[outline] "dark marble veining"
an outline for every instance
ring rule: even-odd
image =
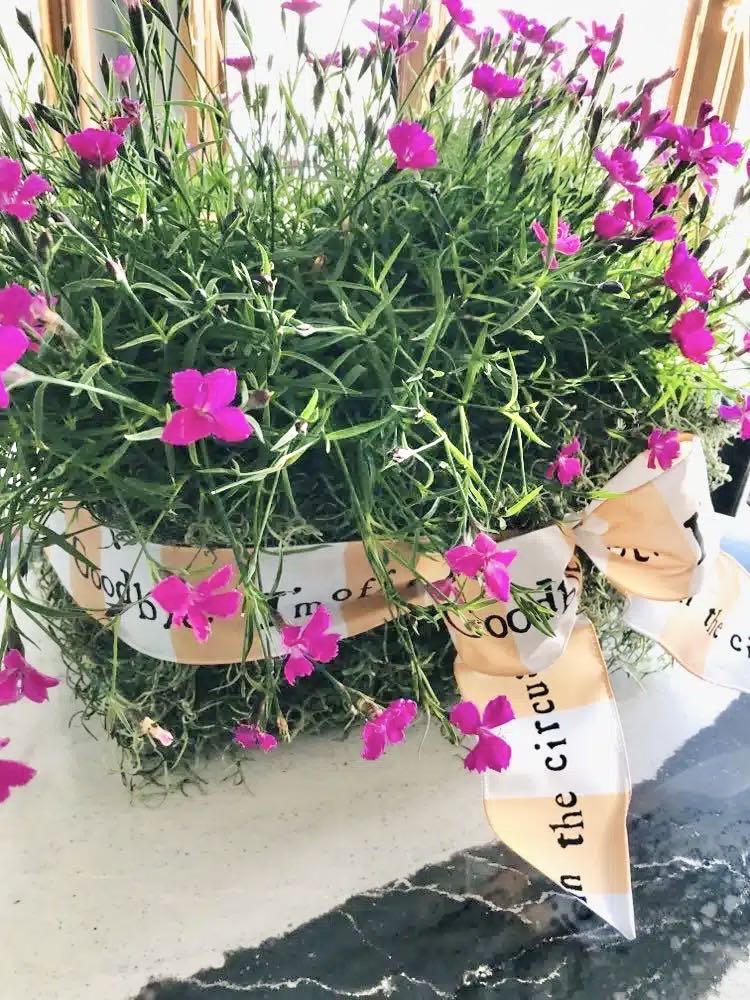
[[[713,726],[698,734],[663,766],[656,779],[635,788],[629,825],[638,938],[630,944],[584,908],[554,891],[546,881],[503,847],[494,844],[463,852],[444,864],[431,866],[371,893],[355,896],[337,909],[278,939],[229,955],[221,969],[202,971],[181,982],[151,983],[137,1000],[230,1000],[239,996],[262,1000],[330,1000],[335,997],[392,997],[398,1000],[433,1000],[437,997],[480,1000],[705,1000],[734,962],[747,959],[750,946],[750,696],[735,701]]]

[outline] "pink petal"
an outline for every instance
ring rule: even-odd
[[[500,563],[491,560],[484,569],[484,577],[485,589],[487,593],[498,601],[507,602],[510,596],[510,576],[506,567]]]
[[[22,221],[28,221],[37,214],[37,210],[36,206],[29,202],[16,201],[5,204],[0,210]]]
[[[15,193],[21,182],[22,168],[19,162],[6,157],[0,157],[0,191],[8,194]]]
[[[322,663],[329,663],[338,656],[340,635],[335,633],[329,633],[321,636],[317,636],[307,640],[307,653],[315,660]]]
[[[493,729],[515,719],[515,715],[509,699],[505,696],[498,696],[490,701],[485,708],[482,717],[482,725]]]
[[[654,209],[654,202],[650,195],[644,190],[636,187],[631,190],[634,214],[637,221],[642,224],[648,221],[652,216]]]
[[[195,589],[197,593],[203,596],[207,596],[211,593],[227,586],[234,576],[235,568],[230,562],[221,567],[208,577],[196,585]]]
[[[473,771],[479,773],[483,773],[489,768],[489,764],[487,760],[487,751],[486,744],[480,740],[477,744],[474,749],[469,752],[464,760],[464,768],[469,771]]]
[[[474,540],[473,545],[474,549],[485,557],[492,556],[498,552],[498,545],[488,534],[479,532]]]
[[[253,428],[243,411],[237,407],[226,407],[213,412],[214,423],[213,435],[219,439],[231,443],[243,441],[252,436]]]
[[[287,649],[291,649],[299,643],[303,632],[303,626],[297,626],[287,625],[281,628],[281,636],[282,642]]]
[[[194,368],[173,373],[171,381],[173,399],[181,406],[188,408],[201,406],[204,401],[204,393],[202,392],[204,381],[203,375]]]
[[[17,200],[22,201],[26,201],[52,192],[53,188],[45,178],[38,174],[32,172],[23,182],[17,192]]]
[[[204,381],[206,392],[206,407],[212,411],[216,411],[231,404],[237,394],[237,374],[235,370],[221,368],[204,375]]]
[[[203,414],[193,409],[185,409],[177,412],[170,418],[161,435],[162,442],[175,446],[187,446],[212,435],[215,427],[213,418]]]
[[[194,633],[196,638],[199,643],[203,643],[207,642],[211,634],[211,624],[208,617],[201,608],[193,606],[188,608],[185,616]]]
[[[314,672],[314,665],[309,659],[299,652],[293,652],[286,660],[283,671],[286,679],[289,684],[293,686],[298,678],[312,675]]]
[[[8,407],[10,403],[10,398],[8,390],[4,383],[0,379],[0,409],[4,409]]]
[[[308,622],[304,626],[302,632],[302,636],[306,642],[321,636],[331,627],[331,617],[328,608],[324,605],[319,605]]]
[[[183,616],[187,613],[191,591],[189,585],[183,580],[176,576],[171,576],[159,582],[152,590],[152,596],[163,610],[173,614]]]
[[[0,371],[4,371],[17,362],[27,350],[30,344],[28,337],[16,326],[0,326]]]
[[[627,221],[617,215],[613,212],[602,212],[597,215],[594,222],[594,229],[598,236],[603,239],[613,239],[619,237],[627,229]]]
[[[208,595],[200,601],[200,611],[207,615],[222,618],[229,618],[235,616],[239,612],[242,605],[243,595],[239,590],[232,590],[224,593]]]
[[[465,545],[460,545],[445,551],[445,559],[452,571],[472,578],[476,577],[482,569],[484,565],[484,557],[473,546]]]
[[[650,225],[650,230],[652,238],[657,242],[668,242],[674,240],[678,234],[678,228],[677,221],[672,215],[662,215],[654,218]]]
[[[531,228],[537,240],[544,246],[548,245],[548,236],[543,226],[536,220],[531,224]]]
[[[378,724],[377,719],[366,723],[362,731],[362,738],[363,744],[361,754],[362,758],[370,761],[378,759],[384,752],[386,747],[386,734],[383,726]]]
[[[730,421],[737,421],[741,419],[743,415],[743,411],[739,405],[733,405],[721,404],[718,411],[721,418]]]
[[[19,681],[19,673],[15,670],[6,670],[0,671],[0,706],[13,704],[20,700],[22,696]]]
[[[512,751],[510,745],[501,737],[494,734],[484,733],[480,737],[480,744],[483,744],[483,755],[489,769],[494,770],[499,772],[507,769],[510,763]]]
[[[7,760],[0,760],[0,802],[5,802],[8,798],[12,787],[21,787],[26,785],[32,780],[36,773],[34,769],[24,763]]]
[[[39,704],[48,700],[48,688],[54,687],[59,684],[59,680],[50,676],[44,674],[29,665],[23,676],[22,688],[24,696],[29,700],[35,703]]]
[[[474,735],[479,731],[481,724],[481,720],[479,710],[475,704],[467,701],[463,701],[454,706],[449,715],[450,722],[460,730],[465,735]]]
[[[261,749],[266,753],[270,752],[278,746],[278,740],[271,734],[259,730],[258,738],[258,742]]]

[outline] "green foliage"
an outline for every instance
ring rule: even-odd
[[[58,297],[59,327],[24,364],[32,372],[1,417],[4,474],[0,494],[4,528],[23,523],[29,553],[43,541],[40,525],[63,500],[77,500],[126,537],[177,544],[247,548],[350,539],[406,539],[440,552],[470,531],[527,531],[579,507],[637,452],[654,426],[676,426],[705,435],[714,460],[722,437],[713,413],[725,380],[719,361],[700,368],[683,358],[668,337],[677,304],[661,279],[671,251],[645,238],[603,243],[592,234],[592,219],[611,199],[592,145],[639,147],[635,128],[619,116],[603,70],[590,97],[581,97],[552,75],[542,50],[512,52],[509,39],[483,57],[526,78],[524,97],[489,108],[466,84],[475,59],[433,88],[421,122],[436,136],[441,165],[424,173],[394,171],[385,133],[410,111],[393,88],[393,52],[362,59],[345,49],[343,70],[301,65],[272,92],[251,75],[241,86],[252,134],[238,136],[223,102],[204,81],[188,101],[177,96],[185,56],[178,30],[158,4],[144,2],[145,19],[123,18],[121,43],[137,57],[133,94],[143,102],[142,124],[133,127],[117,163],[100,172],[79,165],[60,137],[81,127],[79,85],[71,65],[51,64],[58,99],[16,109],[35,116],[38,130],[2,115],[2,151],[49,178],[56,191],[32,222],[0,224],[0,277]],[[146,753],[136,722],[150,714],[178,733],[176,760],[207,745],[225,744],[230,725],[251,716],[284,732],[357,718],[368,700],[414,695],[438,717],[450,674],[444,638],[423,615],[347,645],[344,664],[293,692],[283,689],[277,663],[197,670],[149,661],[120,648],[126,667],[111,681],[112,635],[79,614],[49,585],[59,616],[27,599],[27,608],[64,638],[77,691],[129,754]],[[157,436],[169,413],[169,376],[179,369],[235,367],[258,433],[241,447],[212,442],[181,450],[162,445]],[[678,211],[683,236],[709,270],[717,232],[691,167],[664,166],[652,155],[646,172],[651,191],[677,174],[686,193]],[[528,228],[535,219],[553,232],[561,218],[583,237],[583,249],[551,272]],[[584,444],[586,475],[564,491],[543,479],[558,446],[576,434]],[[708,311],[722,354],[731,357],[729,277]],[[106,91],[84,98],[89,119],[105,125],[117,111],[118,90],[111,79]],[[295,105],[296,88],[305,72],[317,74],[314,119],[303,119]],[[199,144],[187,145],[184,111],[198,116]],[[426,75],[449,40],[447,32],[427,60]],[[353,98],[359,77],[369,85],[363,101]],[[241,16],[240,28],[250,46],[253,26]],[[271,398],[256,409],[258,389]],[[242,586],[256,594],[249,571]]]

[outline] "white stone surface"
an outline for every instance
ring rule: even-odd
[[[76,707],[69,691],[61,686],[47,705],[19,704],[2,710],[2,733],[13,739],[6,753],[31,763],[39,772],[33,782],[3,805],[0,820],[0,1000],[128,1000],[152,978],[187,973],[222,961],[224,951],[257,944],[337,905],[353,893],[372,888],[490,838],[482,807],[479,781],[465,776],[456,752],[437,733],[412,732],[407,745],[392,749],[377,765],[360,760],[357,734],[344,741],[322,738],[301,739],[268,757],[256,756],[247,770],[247,787],[221,783],[221,765],[203,792],[175,793],[164,800],[132,801],[120,782],[111,748],[103,741],[95,742],[71,717]],[[55,674],[52,649],[34,659]]]

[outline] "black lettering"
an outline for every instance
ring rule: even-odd
[[[523,611],[519,608],[515,608],[509,612],[507,619],[508,625],[512,631],[518,634],[522,634],[527,632],[531,629],[531,624]],[[516,625],[514,619],[517,614],[520,614],[523,618],[525,623],[525,627],[520,627]]]
[[[732,649],[737,652],[742,652],[741,641],[741,636],[735,634],[730,637],[730,644]],[[735,638],[740,644],[736,645],[735,646]]]
[[[302,587],[296,587],[291,591],[279,591],[269,595],[265,595],[268,602],[273,611],[278,613],[278,603],[281,597],[291,593],[294,594],[301,592]]]
[[[560,729],[560,725],[557,721],[546,726],[543,726],[541,720],[535,720],[534,725],[536,730],[540,735],[545,732],[556,729]]]
[[[693,534],[699,548],[700,556],[697,565],[701,565],[706,557],[705,543],[699,525],[698,513],[696,512],[684,522],[684,527],[689,529]]]
[[[567,794],[570,796],[570,801],[563,801],[563,794],[559,794],[555,796],[555,801],[558,806],[562,808],[571,808],[577,804],[577,796],[572,791]]]
[[[321,602],[315,601],[310,602],[303,602],[295,606],[295,618],[297,619],[301,617],[310,617],[316,609],[321,606]],[[303,611],[300,609],[306,609]]]
[[[543,588],[543,596],[535,596],[537,603],[546,605],[553,613],[557,613],[557,608],[552,587],[552,579],[548,578],[536,582],[537,587]]]
[[[139,619],[146,621],[157,621],[157,609],[153,602],[147,598],[143,598],[141,588],[139,582],[134,582],[133,587],[135,591],[138,604],[139,614]],[[144,613],[147,611],[151,612],[148,614]]]
[[[569,837],[562,833],[556,838],[562,848],[566,848],[569,846],[581,846],[584,841],[583,834],[578,834],[574,837]]]
[[[508,633],[507,625],[504,618],[499,615],[490,615],[485,620],[485,627],[489,634],[496,638],[501,639],[507,637]],[[502,627],[503,631],[499,632],[495,631],[493,626],[489,623],[493,623],[498,622]]]
[[[530,701],[531,700],[548,696],[550,692],[548,686],[543,682],[538,682],[532,685],[527,685],[527,690]]]
[[[74,557],[75,564],[80,574],[84,579],[88,579],[90,569],[88,565]],[[73,548],[78,552],[83,550],[83,547],[78,536],[74,536],[71,543]]]
[[[120,571],[125,580],[117,581],[115,585],[115,590],[119,604],[126,607],[132,603],[130,589],[130,573],[121,567]]]
[[[577,588],[573,585],[569,591],[566,587],[564,579],[558,586],[558,591],[561,595],[563,599],[563,612],[567,611],[568,608],[577,594]]]
[[[92,567],[90,575],[91,581],[96,590],[102,590],[101,578],[101,574],[99,570]]]
[[[115,596],[115,586],[112,580],[106,575],[102,574],[101,578],[102,588],[106,596],[111,598]]]
[[[560,753],[557,757],[558,763],[553,766],[553,762],[556,759],[552,757],[547,757],[545,760],[545,765],[547,769],[553,772],[559,772],[565,770],[567,766],[567,757]]]
[[[583,895],[583,890],[581,875],[565,875],[560,877],[560,885],[569,892]]]
[[[352,591],[348,588],[341,588],[332,594],[332,599],[338,602],[347,600],[352,597]],[[337,596],[342,594],[344,596]]]
[[[582,811],[578,810],[565,813],[561,816],[562,822],[555,824],[550,824],[549,827],[553,831],[562,829],[567,830],[578,828],[583,828],[584,824]],[[573,818],[578,820],[572,823]]]
[[[370,584],[377,584],[377,578],[369,578],[364,584],[361,591],[359,599],[365,598],[368,594]]]
[[[538,703],[533,703],[532,707],[535,713],[540,714],[548,714],[555,710],[555,706],[553,702],[549,699],[547,699],[548,708],[542,709],[539,707]]]
[[[645,563],[650,560],[650,555],[642,555],[636,547],[634,550],[634,556],[636,561]]]

